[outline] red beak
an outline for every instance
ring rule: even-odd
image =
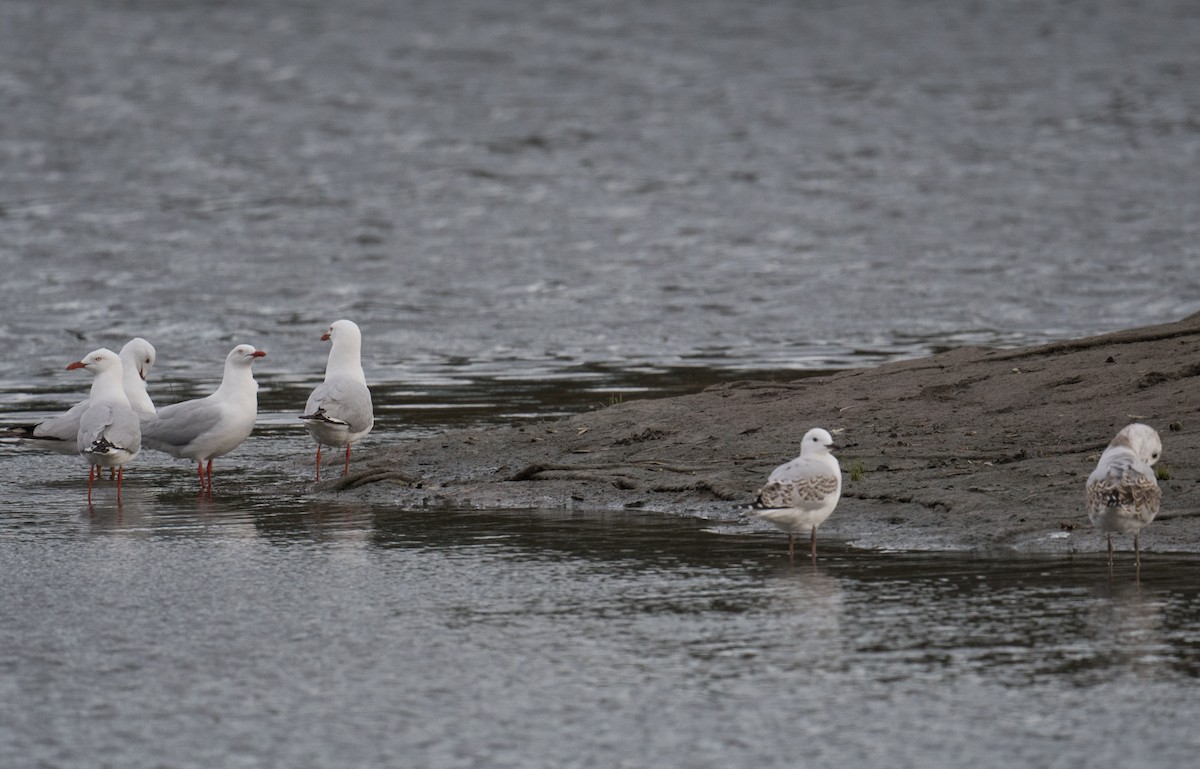
[[[331,338],[330,334],[327,332],[320,337],[321,341],[329,341]]]
[[[66,370],[73,370],[86,367],[85,363],[81,361],[73,362],[66,367]]]
[[[256,350],[251,357],[258,358],[267,356],[266,355],[265,351],[260,350]]]

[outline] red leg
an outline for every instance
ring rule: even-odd
[[[123,465],[116,467],[117,496],[117,501],[120,505],[121,497],[121,490],[123,475]]]
[[[319,482],[320,478],[321,456],[321,450],[322,446],[319,442],[318,445],[316,459],[316,478],[315,480]]]
[[[212,478],[213,466],[213,459],[210,458],[207,462],[206,472],[208,493],[211,497],[213,490],[213,482]]]
[[[346,448],[345,457],[345,461],[342,476],[345,477],[348,473],[348,469],[350,458],[351,448],[351,444],[347,443]]]
[[[89,465],[89,472],[88,495],[87,499],[90,505],[92,499],[92,490],[94,477],[99,474],[98,467],[95,465]]]

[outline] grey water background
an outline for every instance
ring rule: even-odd
[[[1134,2],[390,2],[386,0],[199,2],[0,2],[0,421],[7,425],[58,412],[80,398],[88,383],[64,366],[95,347],[146,335],[160,351],[149,389],[159,404],[208,392],[234,343],[262,346],[260,427],[243,448],[217,463],[215,499],[197,500],[188,464],[148,452],[132,463],[119,509],[107,483],[87,508],[81,462],[0,443],[0,766],[834,766],[1187,766],[1196,755],[1197,559],[1152,553],[1140,576],[1095,558],[863,552],[829,541],[817,566],[788,566],[777,534],[759,527],[598,511],[409,510],[310,493],[312,447],[294,417],[325,365],[319,334],[337,316],[359,321],[380,421],[360,452],[456,426],[503,424],[697,389],[712,381],[875,364],[966,344],[1019,345],[1174,319],[1200,309],[1200,6],[1187,0]]]

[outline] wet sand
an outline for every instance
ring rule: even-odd
[[[1089,552],[1104,548],[1104,538],[1092,530],[1083,505],[1083,486],[1101,451],[1119,428],[1136,419],[1156,427],[1164,438],[1163,464],[1169,471],[1159,518],[1142,532],[1144,550],[1200,552],[1200,509],[1193,501],[1200,444],[1200,313],[1177,322],[1022,349],[964,348],[924,358],[790,381],[729,381],[688,396],[620,403],[598,411],[532,425],[461,431],[405,442],[359,460],[349,478],[325,482],[322,490],[414,505],[474,505],[498,508],[558,507],[643,509],[745,522],[740,509],[772,468],[798,454],[801,437],[811,425],[834,430],[845,479],[843,500],[820,534],[864,547]]]

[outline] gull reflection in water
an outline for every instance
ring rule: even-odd
[[[1107,581],[1093,588],[1087,618],[1087,637],[1093,645],[1096,660],[1100,668],[1126,671],[1141,675],[1152,675],[1165,672],[1172,658],[1171,648],[1167,638],[1164,596],[1158,591],[1146,588],[1138,582]]]

